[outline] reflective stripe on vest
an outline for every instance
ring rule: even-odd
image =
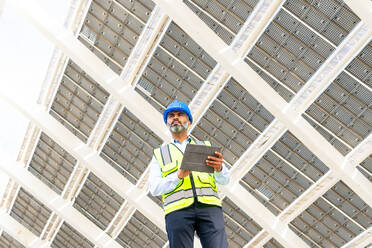
[[[193,197],[193,194],[192,189],[188,189],[190,190],[183,190],[175,192],[172,194],[164,198],[164,203],[163,201],[164,207],[173,202],[174,202],[179,199],[184,198],[188,198]],[[198,196],[213,196],[218,198],[218,195],[216,191],[215,191],[211,188],[196,188],[196,192]]]
[[[181,180],[174,190],[162,196],[165,214],[184,208],[193,204],[194,200],[194,197],[191,184],[190,175]],[[217,188],[214,177],[214,173],[206,173],[193,171],[192,174],[198,201],[207,204],[221,206],[221,201],[218,196],[217,192]],[[175,144],[170,143],[154,150],[154,155],[159,163],[162,173],[162,177],[165,177],[178,171],[178,167],[182,164],[183,153]],[[210,146],[210,142],[208,141],[203,142],[190,140],[190,144],[204,144]]]

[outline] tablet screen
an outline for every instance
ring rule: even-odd
[[[214,168],[206,165],[206,162],[205,162],[208,158],[208,156],[215,156],[215,151],[220,152],[221,148],[217,147],[202,145],[191,144],[187,144],[181,165],[180,169],[195,171],[212,173],[214,172]]]

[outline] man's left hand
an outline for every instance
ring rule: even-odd
[[[208,160],[206,160],[206,164],[209,166],[213,167],[216,172],[220,172],[222,169],[222,165],[223,157],[221,153],[219,152],[215,152],[216,156],[208,156]]]

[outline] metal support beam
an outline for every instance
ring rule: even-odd
[[[303,195],[290,204],[278,217],[285,223],[289,223],[290,222],[299,215],[307,208],[317,199],[327,192],[329,188],[330,188],[340,180],[342,180],[345,178],[341,178],[337,175],[331,170],[321,178],[318,182],[314,184],[305,191]],[[365,183],[367,180],[359,171],[356,167],[358,165],[368,156],[369,156],[372,150],[372,137],[370,134],[364,141],[345,157],[345,162],[339,167],[349,168],[351,177],[355,177],[355,181],[361,180]],[[365,186],[362,182],[360,187],[370,188],[370,184],[365,184]]]
[[[224,84],[228,79],[229,75],[217,64],[216,66],[209,76],[197,92],[197,93],[192,100],[189,105],[190,110],[192,114],[194,120],[190,130],[192,130],[197,124],[202,117],[204,113],[207,110],[209,103],[210,105],[217,96],[222,88]]]
[[[132,113],[147,110],[148,114],[143,114],[140,119],[144,124],[152,128],[153,131],[164,140],[170,140],[169,132],[163,124],[161,114],[139,94],[133,90],[129,83],[125,82],[91,51],[75,38],[74,34],[58,23],[43,10],[38,5],[34,0],[23,0],[17,3],[11,2],[12,6],[19,11],[24,16],[44,35],[84,70],[87,74],[91,76],[117,100],[128,108]]]
[[[291,101],[288,105],[299,117],[315,100],[332,82],[337,76],[346,66],[351,59],[356,56],[360,49],[363,48],[370,37],[371,32],[365,32],[366,26],[360,23],[354,30],[336,50],[318,71]],[[284,125],[276,119],[270,125],[241,157],[234,165],[232,172],[232,179],[240,179],[263,155],[280,137],[286,129]]]
[[[247,52],[248,47],[252,45],[267,24],[271,19],[276,9],[282,4],[283,0],[264,0],[259,2],[252,13],[235,38],[231,46],[234,51],[236,51],[237,55],[241,57]],[[220,89],[229,77],[229,75],[218,63],[216,67],[210,74],[206,81],[198,91],[196,95],[191,102],[189,106],[195,121],[194,127],[206,108],[216,97]]]
[[[42,240],[34,234],[23,225],[18,222],[7,213],[6,209],[1,208],[3,209],[0,209],[0,229],[2,229],[7,232],[10,236],[19,242],[23,245],[28,248],[44,248],[49,247],[48,242]]]
[[[266,208],[252,195],[239,184],[234,184],[234,186],[222,187],[222,192],[226,194],[235,203],[244,211],[251,217],[279,242],[282,246],[286,247],[307,247],[309,246],[286,225],[279,221],[279,219],[274,215]]]
[[[281,109],[280,108],[286,105],[281,101],[279,99],[278,103],[279,107],[273,106],[276,104],[277,98],[274,97],[275,100],[272,100],[270,103],[264,104],[266,108],[266,104],[268,107],[271,103],[272,106],[268,109],[277,116],[277,112],[279,117],[280,116],[282,121],[282,118],[287,126],[289,124],[286,122],[290,122],[291,121],[286,121],[286,118],[290,119],[292,114],[285,118],[285,113],[282,113]],[[227,62],[234,62],[230,64],[232,64],[238,65],[240,70],[241,69],[238,60],[236,63],[234,63],[236,58],[236,56],[226,49],[227,50],[221,51],[222,56],[223,55],[228,56],[229,60],[228,58]],[[262,92],[265,91],[265,87],[262,88],[264,89],[260,89],[258,90],[262,93],[257,95],[258,96],[262,99],[263,99],[263,95]],[[213,54],[219,53],[217,52],[225,48],[221,46],[221,49],[215,50],[213,47]],[[319,156],[323,161],[322,157],[326,158],[327,158],[328,161],[331,159],[329,155],[328,158],[327,157],[327,156],[323,154],[322,156]],[[318,139],[311,139],[313,140],[309,143],[312,144],[313,147],[316,143],[313,143]],[[248,86],[249,85],[249,83],[246,83],[242,86],[246,85],[246,86],[248,87],[245,88],[252,88],[252,86]],[[269,91],[269,97],[267,98],[271,98],[271,95],[273,95],[273,91]],[[244,76],[237,74],[239,77],[235,79],[243,78],[244,80]],[[297,131],[296,132],[300,132],[300,133],[304,131],[304,129]],[[322,152],[318,149],[316,153],[320,153]],[[229,69],[229,73],[231,69],[232,70],[230,65]],[[185,7],[181,8],[181,9],[185,10]],[[193,32],[187,32],[191,34]],[[192,37],[196,40],[198,40],[194,37]],[[169,0],[167,3],[170,4]],[[290,124],[294,125],[293,123],[289,123]],[[307,138],[305,134],[305,139]],[[193,23],[194,23],[194,21],[190,22]],[[304,141],[305,145],[307,144]],[[195,25],[193,25],[194,27],[195,29]],[[254,95],[256,96],[256,94],[252,94]],[[265,99],[265,101],[263,103],[267,101]],[[149,126],[152,127],[153,125]],[[204,26],[206,25],[204,24],[203,24]],[[180,26],[183,27],[183,25]],[[218,45],[217,48],[219,48]],[[245,78],[246,80],[248,79],[246,78]],[[309,126],[308,124],[307,128]],[[340,159],[336,160],[339,161],[339,160]],[[335,168],[335,166],[332,167]],[[213,37],[215,36],[210,36]],[[271,110],[273,109],[274,111]],[[194,18],[196,18],[195,16]],[[192,35],[194,36],[196,35]],[[244,69],[244,67],[242,68]],[[237,73],[236,71],[235,73]],[[294,128],[293,130],[295,130]],[[311,148],[310,146],[309,148]],[[328,164],[328,162],[326,163]],[[364,198],[363,196],[362,198]],[[270,102],[270,99],[269,100]],[[338,157],[339,159],[339,156]]]
[[[114,240],[97,226],[72,206],[71,202],[65,200],[51,189],[35,176],[25,169],[22,164],[8,160],[4,154],[1,154],[0,169],[6,173],[20,185],[46,206],[67,222],[93,243],[101,247],[116,247],[118,248],[123,247]]]
[[[59,230],[61,225],[63,222],[62,218],[57,215],[56,213],[52,213],[50,219],[44,229],[42,233],[42,239],[48,242],[52,242],[52,241]]]
[[[127,62],[120,76],[123,80],[116,83],[120,84],[116,87],[126,87],[126,85],[134,85],[137,80],[136,77],[140,76],[138,72],[145,66],[143,63],[148,55],[154,44],[157,40],[161,38],[159,34],[160,34],[168,22],[168,16],[161,10],[156,5],[154,10],[143,31]]]
[[[25,133],[25,136],[17,157],[17,161],[18,161],[24,164],[28,164],[27,163],[31,157],[38,138],[39,138],[40,131],[36,126],[31,123],[29,123]]]
[[[257,5],[233,41],[231,45],[232,49],[241,57],[246,53],[250,46],[253,46],[255,42],[261,33],[270,21],[272,17],[276,11],[286,0],[261,0]]]
[[[87,143],[95,150],[100,150],[107,137],[106,137],[108,134],[108,130],[112,130],[109,128],[112,127],[117,117],[120,116],[121,112],[120,113],[121,107],[122,107],[120,103],[111,96],[108,100],[103,109],[95,126],[90,135]]]
[[[317,199],[325,193],[335,184],[341,179],[332,172],[334,171],[330,171],[321,178],[318,182],[314,184],[310,187],[298,198],[294,201],[278,216],[280,220],[287,224],[289,223],[298,216],[306,209]]]
[[[291,101],[288,106],[301,115],[315,100],[331,83],[368,42],[372,31],[366,32],[368,28],[365,24],[359,24],[354,30],[340,45],[332,55],[312,78]],[[339,180],[341,180],[341,177],[335,175],[334,171],[332,170],[322,178],[307,190],[294,202],[284,210],[280,216],[281,219],[287,223],[291,221],[310,205],[311,203],[322,195]],[[361,150],[364,145],[361,144],[368,144],[369,136],[360,144]],[[359,163],[355,163],[353,164],[349,164],[345,167],[352,169]],[[355,153],[353,150],[348,156]],[[341,169],[346,166],[340,166]],[[347,161],[345,157],[343,161]],[[365,147],[364,150],[369,148]]]
[[[285,125],[276,119],[264,130],[264,131],[252,144],[244,153],[238,160],[234,165],[231,171],[230,178],[231,176],[231,182],[238,182],[257,162],[272,146],[282,135],[286,130]]]
[[[358,146],[353,149],[353,151],[346,155],[345,160],[342,166],[343,167],[355,167],[365,160],[372,152],[372,134],[369,134],[368,137],[363,140]]]
[[[73,32],[75,36],[77,36],[79,31],[80,31],[92,0],[71,0],[70,3],[70,8],[66,17],[64,25],[67,29],[72,31]]]
[[[124,226],[129,220],[132,215],[133,211],[134,213],[135,208],[126,202],[124,202],[119,211],[111,222],[109,226],[107,227],[106,232],[112,237],[117,237],[120,233],[122,230]]]
[[[272,236],[268,234],[265,230],[261,230],[257,235],[252,238],[246,246],[244,246],[244,248],[248,248],[263,247],[272,237]]]
[[[10,178],[7,185],[4,193],[0,204],[0,208],[5,208],[3,209],[9,210],[14,199],[15,199],[17,192],[17,190],[18,186],[16,182]]]
[[[47,113],[41,106],[35,104],[22,102],[20,105],[21,99],[14,97],[3,96],[4,90],[1,90],[0,96],[32,122],[46,133],[50,137],[60,145],[80,162],[80,164],[89,169],[105,183],[134,206],[153,222],[157,225],[165,232],[164,217],[164,211],[147,196],[146,191],[139,189],[129,181],[102,158],[99,155],[96,151],[81,141],[64,127],[64,126]],[[16,98],[20,102],[14,102]]]

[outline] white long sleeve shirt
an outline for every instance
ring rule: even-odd
[[[154,196],[162,195],[169,192],[173,190],[181,180],[178,177],[177,171],[171,174],[166,177],[162,178],[161,173],[161,169],[159,164],[155,157],[153,156],[151,161],[149,165],[150,167],[149,183],[149,187],[150,193]],[[222,169],[220,172],[214,172],[215,178],[216,183],[223,185],[229,184],[229,179],[230,173],[228,169],[223,162]],[[172,143],[174,144],[184,153],[186,146],[190,141],[190,139],[187,139],[181,143],[175,139]]]

